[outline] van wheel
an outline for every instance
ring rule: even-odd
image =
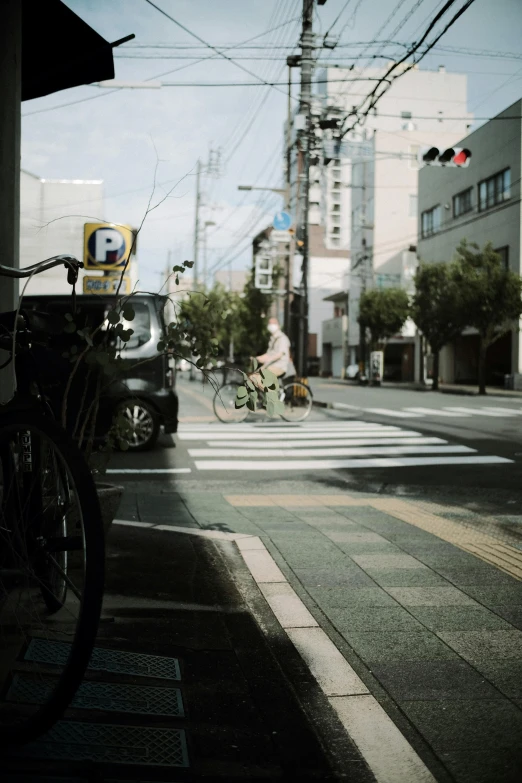
[[[132,432],[129,443],[129,451],[142,451],[150,449],[154,446],[158,438],[160,425],[158,415],[154,409],[148,404],[142,401],[136,401],[130,400],[123,403],[119,406],[119,410],[125,417],[132,428]]]

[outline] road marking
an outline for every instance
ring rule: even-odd
[[[403,408],[404,411],[428,415],[450,417],[454,417],[463,418],[468,417],[468,414],[464,414],[448,411],[450,410],[442,410],[420,407],[411,407],[407,408]]]
[[[451,412],[464,413],[470,415],[474,415],[490,417],[501,417],[504,415],[501,413],[496,413],[479,408],[452,407],[448,407],[443,409]]]
[[[513,463],[513,460],[496,456],[474,456],[452,457],[439,456],[441,457],[417,457],[356,459],[304,460],[262,461],[217,460],[195,461],[197,470],[208,470],[231,471],[235,470],[252,471],[284,471],[299,470],[303,471],[327,469],[354,469],[410,467],[425,466],[460,465],[501,464]]]
[[[428,446],[375,446],[370,446],[351,448],[343,448],[305,449],[292,447],[267,449],[263,451],[263,457],[282,457],[293,456],[306,457],[353,456],[379,455],[428,454],[476,453],[476,449],[470,447],[458,445]],[[242,449],[238,455],[236,448],[197,448],[188,450],[189,456],[194,457],[255,457],[259,456],[258,448]]]
[[[410,445],[431,445],[448,443],[444,439],[436,437],[422,437],[406,436],[399,432],[390,437],[372,437],[366,436],[362,438],[357,437],[346,439],[338,439],[334,442],[336,447],[347,446],[402,445],[406,443]],[[275,448],[291,450],[298,448],[313,447],[327,447],[332,445],[332,441],[327,439],[323,440],[301,440],[296,443],[290,443],[286,440],[263,442],[255,441],[257,451]],[[208,444],[214,447],[230,447],[230,441],[224,440],[207,440]],[[251,442],[234,442],[234,449],[242,451],[252,448]]]
[[[348,431],[333,431],[328,432],[328,439],[335,439],[355,437],[378,437],[382,435],[391,435],[400,437],[421,436],[422,434],[417,431],[403,430],[399,430],[393,427],[383,427],[379,428],[369,428],[355,432],[352,434]],[[227,434],[226,441],[263,440],[267,441],[281,439],[282,435],[280,432],[276,433],[253,433],[245,431],[237,431]],[[310,439],[318,439],[325,438],[325,432],[303,431],[284,434],[287,441],[294,441]],[[212,435],[201,436],[201,434],[191,433],[179,433],[180,440],[204,440],[211,443],[213,439]],[[223,439],[223,434],[219,439]]]
[[[482,410],[495,412],[500,413],[504,416],[512,417],[513,416],[522,416],[522,410],[507,409],[496,407],[486,407]]]
[[[121,469],[110,469],[106,471],[106,473],[115,474],[169,474],[190,473],[192,469],[188,468],[180,468],[158,469]]]
[[[364,412],[368,413],[372,413],[383,416],[388,416],[402,418],[423,418],[423,414],[414,413],[410,413],[402,411],[382,408],[364,408]]]

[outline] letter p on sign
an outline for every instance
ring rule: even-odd
[[[95,233],[95,261],[102,264],[115,264],[118,260],[118,252],[124,244],[124,238],[120,232],[111,228],[98,229]]]
[[[130,251],[133,246],[133,230],[128,226],[99,223],[87,223],[84,227],[84,261],[85,269],[92,270],[119,270],[129,258]]]

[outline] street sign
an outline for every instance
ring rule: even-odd
[[[120,278],[119,274],[114,276],[83,276],[83,294],[115,294],[118,288]],[[130,278],[124,275],[120,290],[120,294],[129,294],[131,289],[130,282]]]
[[[291,227],[292,223],[292,218],[290,214],[284,211],[276,213],[273,220],[273,228],[279,231],[287,231]]]
[[[291,239],[294,233],[290,231],[285,231],[273,230],[270,235],[270,240],[279,243],[290,243]]]
[[[133,232],[131,227],[104,223],[85,223],[84,228],[84,265],[87,270],[117,270],[122,268],[129,257],[130,252],[133,245]]]

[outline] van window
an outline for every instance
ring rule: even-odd
[[[131,321],[127,321],[123,319],[123,325],[125,329],[133,329],[133,333],[130,339],[126,344],[127,349],[135,349],[147,343],[151,338],[151,325],[150,310],[146,304],[137,302],[139,303],[131,303],[135,313],[135,318]]]

